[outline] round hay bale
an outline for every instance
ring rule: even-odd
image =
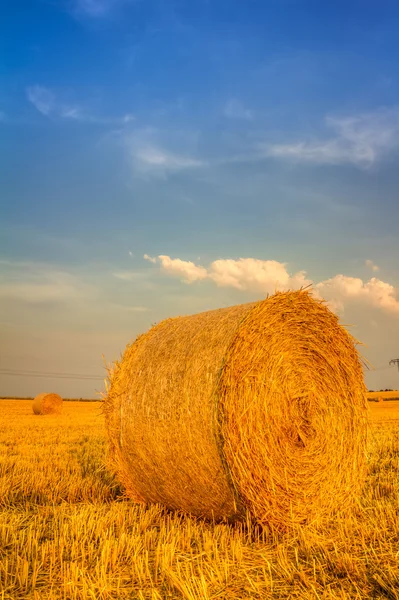
[[[112,464],[129,495],[138,502],[159,503],[203,517],[229,520],[241,517],[247,508],[260,524],[283,528],[296,523],[314,522],[348,505],[352,497],[357,495],[363,481],[367,430],[367,402],[361,361],[352,336],[339,324],[337,316],[306,290],[278,293],[263,301],[163,321],[129,345],[111,372],[104,408]]]
[[[54,393],[41,393],[34,398],[33,403],[33,410],[34,414],[38,415],[55,414],[60,414],[62,408],[63,400],[58,394]]]

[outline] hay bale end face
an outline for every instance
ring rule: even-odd
[[[39,415],[56,414],[60,414],[62,409],[63,401],[61,397],[57,394],[53,393],[42,393],[36,396],[33,402],[33,410],[34,414]]]
[[[248,508],[260,524],[285,528],[291,524],[316,521],[347,505],[363,484],[367,429],[367,402],[361,362],[352,337],[339,323],[335,314],[307,291],[279,293],[263,301],[163,321],[129,345],[110,375],[110,383],[104,407],[112,463],[128,494],[138,502],[156,502],[200,516],[218,519],[239,519]]]

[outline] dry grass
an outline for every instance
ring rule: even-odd
[[[24,506],[92,501],[104,502],[115,498],[114,490],[119,488],[104,467],[104,439],[100,403],[69,403],[64,406],[63,413],[56,419],[36,419],[31,411],[31,402],[20,400],[0,400],[0,506]]]
[[[339,323],[336,315],[307,291],[277,293],[266,300],[164,321],[129,345],[111,375],[105,407],[114,468],[130,496],[138,501],[163,504],[167,507],[210,518],[232,520],[243,517],[248,508],[259,524],[283,528],[298,524],[320,521],[338,509],[347,509],[362,485],[367,428],[367,407],[361,362],[352,337]]]
[[[371,418],[373,422],[383,423],[395,425],[395,421],[399,424],[399,401],[389,401],[391,402],[375,403],[370,403],[369,407],[369,411],[371,414]]]
[[[100,405],[92,403],[68,403],[59,419],[35,419],[31,412],[31,401],[0,401],[0,600],[113,600],[118,599],[253,600],[287,598],[306,600],[399,599],[399,421],[399,403],[371,404],[373,424],[369,443],[366,487],[357,508],[322,527],[298,527],[287,536],[271,531],[262,532],[250,523],[230,525],[215,524],[165,511],[157,504],[146,509],[123,497],[115,479],[104,469],[105,441]]]
[[[31,413],[31,401],[1,401],[0,409],[0,600],[20,600],[28,598],[39,600],[147,599],[158,600],[170,598],[191,600],[285,598],[351,600],[355,598],[399,599],[399,571],[397,555],[399,544],[399,424],[395,420],[399,415],[399,403],[372,404],[371,411],[374,423],[369,444],[367,483],[357,509],[321,528],[313,527],[298,528],[289,535],[261,531],[249,523],[231,525],[215,524],[167,512],[157,505],[146,508],[123,498],[114,478],[103,468],[105,442],[99,404],[68,403],[60,419],[37,421]]]
[[[62,398],[58,394],[52,393],[41,393],[34,398],[32,407],[34,415],[57,415],[61,413],[63,404]]]

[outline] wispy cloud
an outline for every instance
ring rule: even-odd
[[[166,132],[162,132],[152,128],[133,131],[125,131],[121,132],[123,143],[127,149],[129,161],[134,173],[149,177],[164,177],[170,174],[186,170],[199,168],[205,166],[206,162],[193,156],[188,147],[193,145],[183,136],[179,136],[170,131],[168,136]],[[167,147],[164,138],[169,137],[169,145],[176,147],[174,148]]]
[[[26,89],[27,98],[36,109],[43,115],[49,118],[62,119],[77,122],[110,125],[126,125],[132,122],[135,118],[132,114],[128,113],[120,117],[105,117],[94,115],[89,112],[77,104],[72,104],[59,99],[53,90],[41,85],[33,85]]]
[[[60,270],[48,265],[37,263],[4,261],[0,261],[0,298],[5,298],[19,300],[32,304],[45,303],[61,303],[86,297],[92,293],[92,288],[75,276],[66,271]]]
[[[368,168],[390,155],[394,151],[399,149],[399,108],[397,109],[382,109],[356,116],[338,117],[326,117],[325,126],[335,134],[328,137],[315,137],[288,143],[257,142],[249,141],[248,135],[241,138],[241,144],[234,143],[234,149],[215,145],[207,155],[199,155],[201,138],[199,132],[163,130],[152,127],[134,128],[125,125],[112,132],[125,147],[130,165],[134,173],[146,177],[159,177],[164,178],[174,173],[202,168],[213,168],[233,164],[261,162],[272,158],[304,164],[319,165],[353,165],[359,168]],[[226,105],[225,115],[232,119],[251,119],[252,113],[237,101],[231,101]]]
[[[185,170],[220,166],[228,164],[257,162],[272,158],[305,164],[320,165],[352,165],[359,168],[368,168],[387,157],[394,151],[399,149],[399,108],[395,109],[382,109],[354,116],[336,117],[328,116],[325,120],[325,127],[333,133],[329,136],[310,137],[306,139],[288,143],[279,143],[263,142],[248,146],[248,140],[243,142],[243,150],[222,155],[214,154],[213,158],[196,156],[196,142],[192,143],[187,132],[187,139],[177,137],[173,131],[161,131],[151,128],[132,131],[126,128],[119,132],[128,150],[130,163],[135,173],[147,176],[164,177],[169,174]],[[233,119],[251,119],[252,113],[237,101],[232,99],[225,107],[225,115]]]
[[[112,273],[112,276],[120,282],[122,286],[134,285],[135,290],[138,291],[138,290],[143,291],[152,292],[156,289],[156,285],[152,278],[152,275],[146,270],[141,271],[135,270],[120,270]]]
[[[138,281],[147,278],[147,274],[142,272],[135,271],[131,271],[127,270],[128,271],[117,271],[113,273],[113,276],[118,279],[124,281]]]
[[[200,160],[186,156],[173,153],[163,148],[148,145],[143,147],[137,148],[133,152],[133,158],[136,164],[140,169],[145,171],[149,170],[174,171],[201,166],[203,164]]]
[[[365,265],[374,272],[376,272],[379,270],[379,266],[375,264],[372,260],[368,259],[365,261]]]
[[[253,118],[253,114],[251,110],[245,107],[238,99],[232,98],[226,104],[224,108],[224,114],[227,118],[234,119],[239,119],[250,120]]]
[[[49,89],[39,85],[33,85],[35,86],[28,87],[26,91],[28,99],[39,112],[46,116],[50,115],[54,111],[55,107],[55,97],[53,93]]]
[[[70,4],[70,8],[72,13],[77,16],[85,16],[85,17],[98,19],[106,17],[110,13],[117,8],[125,4],[136,2],[138,0],[73,0]]]
[[[304,163],[335,165],[350,164],[365,168],[369,167],[384,157],[391,151],[399,147],[399,108],[393,109],[381,109],[376,111],[348,117],[326,117],[325,124],[333,133],[331,137],[314,138],[279,144],[262,144],[261,148],[265,156],[269,156]]]
[[[131,312],[138,313],[149,312],[151,309],[147,307],[143,306],[127,305],[116,304],[114,303],[109,306],[119,311]]]
[[[214,261],[207,267],[177,258],[172,258],[166,255],[159,255],[156,259],[163,272],[178,278],[186,284],[208,280],[213,282],[219,287],[228,287],[240,290],[265,294],[279,291],[293,290],[312,285],[314,294],[324,298],[335,312],[342,312],[347,302],[358,302],[382,309],[392,314],[399,315],[399,292],[390,284],[374,277],[368,281],[339,274],[327,280],[316,282],[309,278],[306,271],[302,270],[292,274],[287,270],[287,264],[272,260],[262,260],[254,258],[220,259]]]
[[[74,4],[75,11],[79,13],[87,15],[91,17],[102,17],[109,11],[113,4],[112,0],[76,0]]]

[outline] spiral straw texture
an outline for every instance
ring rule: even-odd
[[[37,395],[33,401],[33,405],[32,406],[34,414],[38,415],[53,414],[60,414],[62,409],[63,401],[61,397],[57,394],[53,393],[42,393]]]

